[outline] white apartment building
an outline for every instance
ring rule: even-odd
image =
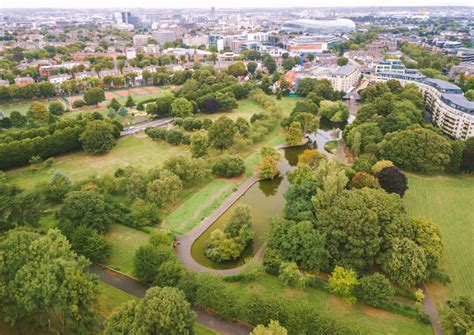
[[[389,59],[380,62],[376,64],[375,69],[375,73],[387,72],[396,73],[405,73],[406,69],[405,65],[402,63],[400,59]]]
[[[86,68],[90,68],[90,64],[91,65],[89,61],[70,61],[68,62],[61,63],[63,64],[61,65],[65,68],[70,70],[74,68],[75,67],[82,65]]]
[[[139,35],[134,35],[133,38],[133,45],[136,46],[144,46],[148,44],[148,39],[153,37],[151,35],[141,34]]]
[[[360,80],[361,74],[360,68],[356,66],[348,65],[338,67],[317,67],[305,72],[298,76],[295,82],[297,83],[298,80],[309,77],[309,78],[322,79],[328,79],[331,83],[334,90],[346,92],[350,91],[356,84]]]
[[[474,136],[474,103],[467,100],[464,96],[462,91],[458,86],[443,80],[428,78],[419,73],[379,73],[370,77],[370,81],[380,82],[384,82],[390,79],[394,79],[399,80],[402,85],[411,84],[416,84],[422,93],[425,102],[431,112],[433,123],[440,128],[443,132],[456,139],[466,139]]]
[[[158,54],[160,49],[158,45],[153,44],[149,44],[145,46],[144,47],[144,52],[147,54]]]
[[[126,56],[127,60],[130,60],[136,58],[136,49],[134,48],[127,48],[126,51]]]
[[[82,72],[79,72],[75,74],[75,78],[77,79],[81,79],[82,80],[88,78],[96,78],[98,77],[97,73],[90,71],[86,71]]]
[[[71,75],[67,74],[62,74],[58,75],[54,75],[49,77],[48,79],[50,83],[56,84],[60,84],[65,81],[69,80],[72,78]]]

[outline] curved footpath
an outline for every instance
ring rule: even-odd
[[[178,237],[178,243],[176,247],[177,259],[187,268],[196,272],[208,272],[221,275],[231,275],[240,273],[245,266],[244,265],[230,269],[220,270],[209,268],[195,261],[191,254],[191,249],[194,242],[201,235],[222,215],[252,186],[258,181],[257,175],[255,174],[248,179],[234,192],[209,216],[202,220],[200,224],[185,234]],[[263,248],[260,248],[258,252],[255,254],[254,259],[258,259],[263,253]]]
[[[139,298],[143,298],[148,287],[135,279],[117,271],[95,264],[90,267],[90,272],[98,275],[100,280],[104,283],[114,287]],[[232,321],[224,320],[213,314],[205,311],[197,307],[192,307],[197,316],[196,318],[196,322],[224,335],[248,335],[252,329],[246,325],[233,322]]]
[[[242,196],[258,181],[258,177],[256,173],[248,179],[234,192],[209,216],[202,220],[201,223],[190,231],[177,237],[178,243],[176,247],[177,259],[187,268],[196,272],[207,272],[219,275],[233,275],[238,274],[245,268],[245,264],[231,269],[212,269],[201,264],[194,260],[191,253],[191,249],[194,242],[201,235],[222,215]],[[332,140],[332,139],[327,131],[318,131],[311,140],[316,141],[317,145],[322,148],[321,152],[324,152],[329,158],[334,156],[323,149],[326,142]],[[253,257],[253,260],[258,260],[262,257],[264,247],[262,246]],[[275,147],[275,149],[280,150],[290,146],[283,144]]]

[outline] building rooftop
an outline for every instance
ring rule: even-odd
[[[461,94],[442,94],[442,98],[445,102],[450,103],[451,103],[460,107],[465,111],[469,112],[470,114],[474,114],[474,102],[472,102],[468,100]]]
[[[413,80],[419,81],[424,79],[427,77],[420,73],[405,73],[385,72],[379,72],[378,75],[387,77],[388,76],[395,78],[407,78]]]
[[[437,88],[441,90],[447,90],[454,91],[452,90],[458,91],[462,94],[462,90],[456,85],[443,80],[431,78],[426,78],[425,81],[428,84]]]
[[[357,67],[352,65],[343,65],[345,66],[341,66],[333,70],[332,73],[334,75],[348,75],[357,69]]]

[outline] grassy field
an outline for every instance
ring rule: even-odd
[[[131,300],[140,300],[136,297],[116,288],[100,282],[99,284],[100,292],[97,304],[97,308],[99,312],[102,317],[106,318],[121,304]]]
[[[444,242],[445,252],[443,267],[449,275],[452,282],[445,287],[439,284],[431,284],[427,287],[440,308],[448,297],[453,298],[460,295],[474,296],[474,201],[474,178],[458,176],[425,176],[409,175],[409,189],[404,198],[404,202],[409,214],[413,216],[423,216],[431,220],[438,225]]]
[[[8,117],[12,111],[17,111],[22,114],[26,114],[33,101],[26,101],[22,102],[7,104],[0,104],[0,110],[5,112]],[[149,94],[145,94],[141,95],[131,94],[136,104],[145,100],[157,98],[165,92],[171,91],[169,89],[165,88],[157,92],[150,92]],[[105,103],[103,103],[104,106],[99,106],[96,108],[92,108],[88,107],[79,109],[74,109],[72,113],[68,113],[63,116],[66,117],[71,117],[77,115],[82,112],[93,111],[106,111]],[[56,101],[65,102],[61,99],[53,98],[49,100],[45,99],[41,100],[34,100],[37,102],[41,102],[47,105],[52,101]],[[122,104],[126,103],[127,97],[123,97],[119,95],[116,95],[116,99]]]
[[[249,283],[238,282],[229,284],[238,295],[249,294],[255,290],[269,296],[281,296],[286,298],[308,303],[315,307],[319,307],[322,311],[343,319],[350,324],[359,324],[364,327],[370,329],[372,334],[408,334],[413,335],[432,334],[432,330],[429,325],[425,325],[414,319],[402,316],[357,303],[352,306],[345,304],[341,299],[334,295],[329,294],[321,290],[309,288],[302,290],[288,288],[277,278],[266,274],[257,278],[257,280]]]
[[[106,154],[98,156],[89,155],[81,151],[60,156],[55,158],[55,162],[51,168],[47,169],[38,164],[36,171],[29,167],[24,167],[7,172],[8,181],[25,188],[31,188],[36,184],[42,182],[48,182],[52,175],[56,171],[60,171],[66,174],[74,181],[80,180],[94,175],[97,176],[114,173],[117,168],[132,165],[138,168],[148,169],[161,164],[170,157],[176,155],[189,155],[189,151],[187,146],[176,146],[170,145],[163,141],[154,141],[147,137],[143,132],[135,136],[129,136],[119,139],[115,148]]]
[[[0,110],[4,112],[8,117],[13,111],[17,111],[24,115],[26,114],[29,109],[29,108],[33,102],[29,101],[30,102],[24,102],[8,104],[4,104],[0,105]],[[49,100],[37,100],[34,102],[41,102],[48,106],[50,102],[57,101],[63,102],[62,100],[54,98],[53,98]]]
[[[107,234],[107,240],[112,244],[112,254],[105,264],[115,269],[129,274],[133,274],[133,258],[136,250],[141,246],[147,243],[149,236],[147,233],[125,226],[117,224],[113,224],[110,230]]]
[[[180,206],[168,216],[164,220],[163,225],[176,233],[184,233],[188,231],[198,224],[203,218],[211,214],[219,205],[233,190],[233,183],[224,179],[214,179],[214,180],[195,193]]]

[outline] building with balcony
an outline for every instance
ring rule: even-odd
[[[370,81],[383,82],[392,79],[399,80],[402,85],[411,84],[416,84],[421,92],[425,103],[431,113],[433,123],[437,126],[445,133],[455,139],[466,139],[474,136],[474,102],[470,102],[465,98],[461,89],[457,86],[446,81],[426,77],[419,73],[400,73],[380,72],[370,77]]]
[[[387,72],[396,73],[405,73],[406,71],[406,66],[402,63],[400,59],[387,59],[389,60],[384,60],[377,63],[375,67],[375,73]]]
[[[293,85],[297,86],[298,81],[304,78],[326,79],[330,81],[334,90],[339,91],[348,92],[352,90],[361,77],[361,72],[359,67],[350,65],[346,65],[339,67],[338,66],[332,67],[316,67],[309,70],[305,71],[298,75],[296,77],[293,81]]]

